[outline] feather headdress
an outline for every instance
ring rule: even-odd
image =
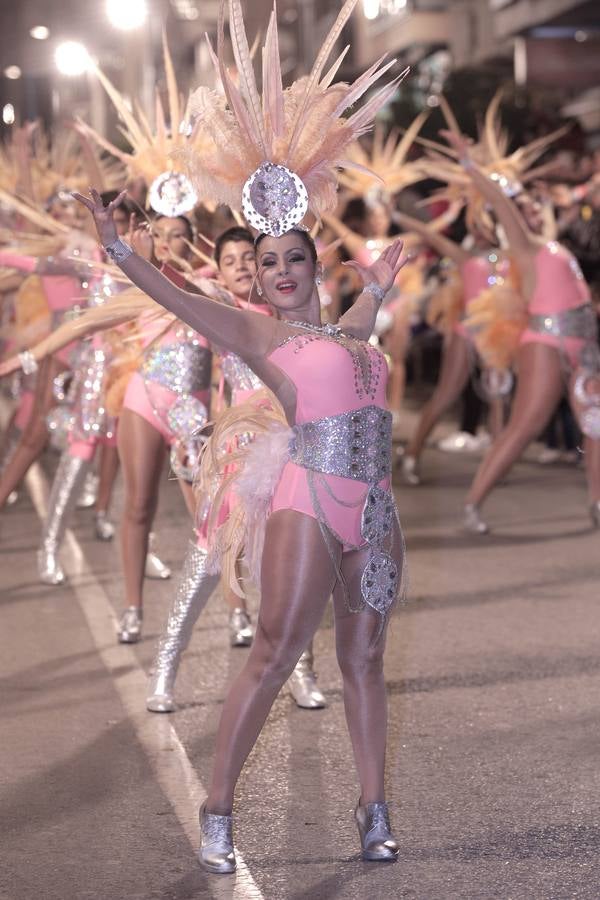
[[[364,197],[377,190],[392,195],[422,178],[422,174],[418,166],[412,162],[407,162],[407,157],[416,137],[428,116],[428,111],[418,115],[402,135],[393,130],[385,139],[384,127],[376,125],[370,150],[366,150],[358,140],[350,146],[346,155],[346,163],[350,162],[354,165],[339,174],[339,183],[353,196]]]
[[[120,130],[131,148],[128,152],[121,150],[84,122],[78,124],[82,132],[124,165],[130,178],[141,177],[148,186],[148,201],[154,210],[165,215],[177,215],[191,210],[199,200],[190,182],[185,176],[179,154],[189,143],[189,138],[180,130],[182,103],[171,56],[166,40],[163,35],[163,57],[167,88],[168,104],[166,110],[157,92],[155,103],[155,128],[151,126],[149,116],[139,106],[133,111],[124,97],[100,69],[96,68],[95,73],[110,99],[121,120]],[[194,139],[199,153],[204,143],[203,135],[197,134]]]
[[[503,93],[502,89],[495,94],[486,111],[478,142],[471,149],[471,157],[490,177],[495,180],[508,196],[517,196],[526,184],[539,177],[549,168],[546,164],[535,168],[534,164],[550,145],[567,131],[569,126],[565,126],[509,153],[510,137],[500,122],[500,104]],[[427,149],[427,156],[418,163],[423,176],[448,183],[446,187],[433,194],[431,199],[445,199],[452,203],[460,202],[466,207],[466,224],[470,231],[479,231],[493,240],[494,224],[485,201],[460,163],[456,151],[446,145],[431,141],[419,140]],[[449,130],[457,134],[461,133],[456,119],[448,103],[442,95],[440,104]]]
[[[186,118],[193,123],[192,135],[205,133],[213,142],[203,153],[196,152],[193,143],[182,155],[188,173],[200,195],[244,211],[247,219],[256,227],[274,234],[282,233],[300,222],[308,208],[317,217],[335,205],[338,167],[356,166],[345,157],[349,146],[368,129],[377,113],[393,95],[406,71],[378,90],[364,106],[347,117],[342,117],[395,63],[382,57],[352,84],[333,82],[348,49],[344,50],[329,69],[325,68],[336,43],[358,0],[346,0],[320,51],[309,75],[299,79],[284,91],[281,69],[275,7],[271,15],[262,52],[262,95],[258,90],[243,20],[241,0],[229,0],[229,27],[239,82],[237,86],[224,63],[224,24],[226,0],[221,0],[218,20],[217,53],[210,51],[223,87],[222,94],[202,86],[190,96]]]

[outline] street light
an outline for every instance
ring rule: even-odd
[[[61,74],[71,77],[76,77],[82,75],[90,69],[91,63],[90,55],[84,45],[76,41],[65,41],[57,46],[55,53],[55,63],[58,70]]]
[[[4,76],[10,80],[16,80],[21,78],[22,73],[20,67],[16,65],[8,65],[4,70]]]
[[[50,35],[50,31],[48,27],[43,25],[39,25],[31,28],[29,33],[31,37],[37,40],[43,41],[48,39]]]
[[[119,30],[128,31],[134,30],[141,27],[147,19],[148,9],[146,0],[107,0],[106,5],[106,12],[111,25]]]

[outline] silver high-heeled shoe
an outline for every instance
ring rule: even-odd
[[[116,529],[114,523],[108,519],[106,512],[101,511],[96,513],[94,525],[94,528],[96,539],[105,542],[111,541],[114,537]]]
[[[236,871],[236,861],[232,833],[232,816],[219,815],[207,813],[203,804],[199,815],[201,844],[198,855],[200,865],[207,871],[214,874],[230,874]]]
[[[165,580],[170,578],[172,574],[171,570],[159,557],[154,551],[156,543],[156,535],[152,531],[149,536],[149,544],[145,567],[145,576],[150,579],[157,580]]]
[[[231,613],[229,619],[230,643],[231,647],[249,647],[252,643],[254,633],[249,616],[246,611],[241,608],[236,608]]]
[[[88,472],[83,485],[76,502],[76,508],[81,509],[90,508],[94,506],[96,502],[99,480],[98,476],[93,472]]]
[[[87,461],[71,455],[65,450],[61,456],[52,486],[48,503],[48,512],[43,527],[40,545],[37,556],[39,580],[46,584],[56,586],[65,582],[65,574],[58,560],[58,554],[63,540],[70,516],[74,508],[78,494],[85,479],[88,467]]]
[[[317,677],[313,667],[314,663],[312,640],[301,656],[288,681],[288,687],[297,706],[304,709],[321,709],[326,707],[326,699],[317,686],[316,681]]]
[[[141,641],[141,634],[143,613],[140,607],[130,606],[125,609],[120,618],[117,629],[117,637],[119,643],[135,643]]]
[[[600,500],[596,500],[590,505],[589,510],[591,520],[594,527],[600,528]]]
[[[354,813],[361,841],[361,856],[364,861],[395,861],[398,856],[399,848],[397,842],[392,833],[389,818],[389,813],[387,803],[383,802],[370,803],[363,806],[359,802]]]
[[[463,528],[470,533],[482,535],[489,533],[489,527],[485,521],[480,516],[478,507],[473,504],[465,504],[463,512]]]
[[[159,713],[173,712],[176,708],[174,693],[175,682],[182,654],[188,645],[197,620],[218,583],[219,575],[207,573],[207,550],[191,542],[184,560],[176,591],[168,615],[166,627],[160,639],[149,682],[145,708],[152,712]]]

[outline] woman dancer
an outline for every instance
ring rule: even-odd
[[[203,540],[191,544],[183,564],[183,571],[170,608],[164,633],[160,639],[150,681],[146,703],[148,711],[161,713],[175,711],[174,688],[181,657],[190,640],[193,629],[215,586],[215,578],[207,572],[207,547]],[[256,265],[253,238],[247,229],[236,227],[227,230],[217,238],[214,255],[219,274],[227,292],[225,299],[221,288],[221,299],[240,309],[247,309],[270,317],[274,310],[253,291],[256,277]],[[301,708],[316,709],[325,707],[326,701],[316,684],[312,640],[302,654],[287,683],[296,703]],[[231,391],[232,406],[247,402],[264,387],[261,381],[238,355],[230,351],[219,351],[222,371]],[[230,609],[230,634],[232,646],[248,646],[252,643],[253,631],[244,600],[231,586],[228,578],[221,577],[223,596]],[[225,516],[231,513],[235,499],[231,495],[221,508]],[[239,562],[235,560],[236,574],[240,579]]]
[[[460,276],[460,308],[453,310],[453,322],[449,323],[449,332],[444,341],[440,375],[433,395],[424,407],[415,431],[401,459],[402,474],[407,484],[418,485],[421,481],[418,469],[419,459],[428,436],[444,414],[460,397],[472,372],[476,357],[473,340],[463,321],[467,313],[470,302],[492,286],[504,285],[509,276],[509,260],[496,248],[484,248],[480,238],[479,248],[469,252],[453,241],[430,229],[426,223],[399,212],[395,215],[404,229],[420,234],[441,257],[446,257],[454,263]],[[492,433],[497,433],[502,426],[503,404],[502,398],[491,398],[492,408]]]
[[[262,231],[256,245],[260,287],[281,318],[270,318],[190,296],[172,284],[116,237],[110,206],[105,209],[96,193],[82,200],[94,216],[102,244],[139,288],[161,302],[217,344],[238,354],[275,394],[294,428],[287,442],[265,529],[261,579],[261,605],[255,638],[246,664],[225,702],[219,730],[212,784],[201,817],[200,863],[212,873],[235,871],[231,813],[235,784],[245,760],[260,733],[274,699],[318,625],[332,590],[335,598],[338,655],[344,679],[345,706],[361,784],[361,795],[356,812],[364,859],[395,860],[399,851],[390,829],[383,785],[386,721],[382,659],[386,616],[395,597],[402,566],[402,544],[389,483],[391,460],[391,416],[385,409],[386,366],[383,357],[368,343],[379,304],[402,268],[400,243],[392,243],[368,269],[355,264],[366,288],[338,326],[321,326],[315,248],[305,232],[295,229],[309,208],[316,217],[332,205],[337,180],[334,163],[396,89],[394,82],[379,90],[366,107],[343,119],[342,115],[382,74],[378,64],[353,85],[331,84],[342,58],[325,74],[324,69],[333,46],[355,6],[355,0],[345,3],[308,78],[293,91],[283,92],[274,13],[265,36],[263,98],[258,95],[238,0],[230,0],[230,21],[241,86],[235,86],[224,65],[224,1],[219,10],[218,65],[225,96],[201,89],[192,98],[200,129],[221,137],[205,157],[190,164],[216,201],[228,196],[234,209],[242,203],[247,219]]]
[[[468,495],[465,510],[465,527],[476,533],[485,533],[488,529],[479,512],[479,506],[532,440],[544,430],[559,401],[565,386],[565,371],[569,373],[569,387],[572,403],[585,435],[584,446],[591,515],[595,524],[600,525],[600,432],[594,424],[593,414],[587,419],[585,413],[594,408],[594,398],[587,395],[586,382],[597,369],[597,318],[590,300],[590,293],[574,256],[555,241],[546,241],[537,234],[541,226],[541,211],[538,205],[524,193],[516,202],[506,196],[495,180],[487,176],[472,159],[467,139],[450,132],[443,133],[458,153],[461,162],[476,188],[492,207],[506,234],[512,256],[520,269],[529,316],[528,326],[523,333],[517,356],[518,384],[509,421],[480,465]]]

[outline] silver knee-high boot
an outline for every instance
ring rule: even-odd
[[[68,520],[77,500],[89,466],[88,461],[70,455],[67,450],[61,456],[58,468],[53,483],[48,504],[48,513],[43,527],[41,544],[37,554],[39,579],[48,585],[58,585],[64,582],[65,576],[58,560],[58,553],[68,524]]]
[[[326,707],[326,701],[324,696],[317,686],[316,681],[317,677],[314,670],[313,642],[311,641],[301,656],[288,681],[288,687],[298,707],[308,709],[321,709]]]
[[[173,602],[170,608],[165,632],[160,639],[152,673],[149,682],[149,688],[146,704],[148,710],[154,712],[170,712],[175,710],[176,706],[173,695],[176,677],[182,653],[188,645],[196,622],[219,581],[219,574],[207,574],[207,551],[190,542]]]

